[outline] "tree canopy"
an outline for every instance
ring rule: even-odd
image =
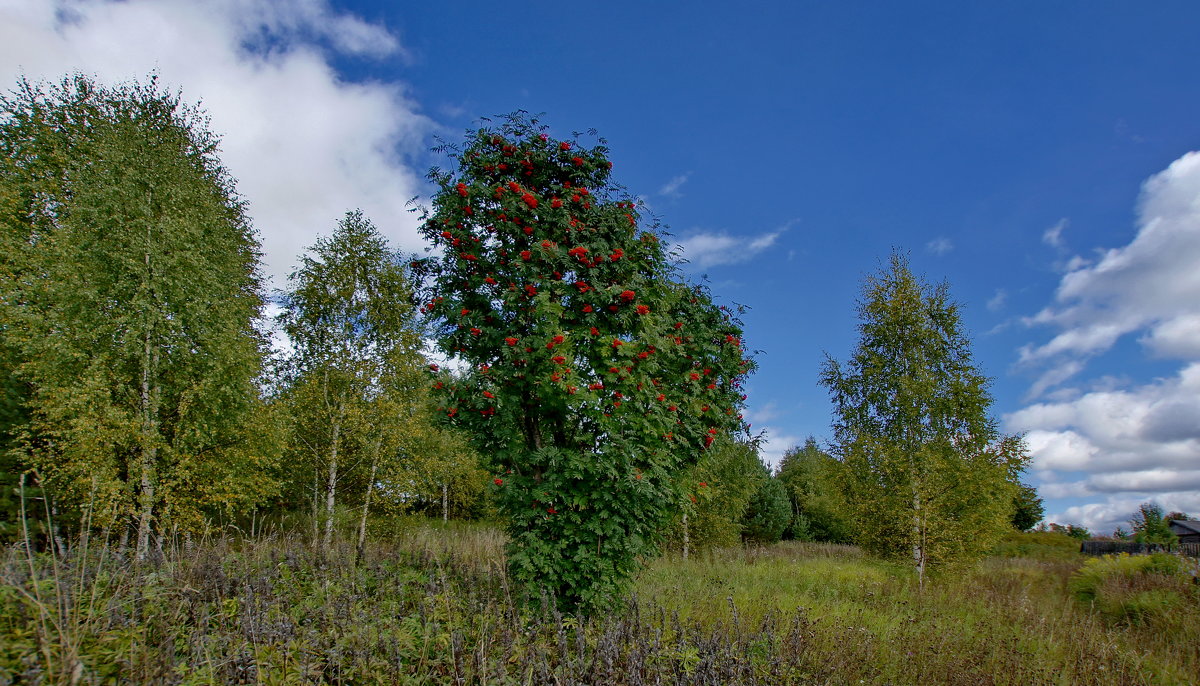
[[[1129,520],[1132,528],[1134,540],[1138,542],[1168,545],[1178,543],[1178,537],[1170,528],[1171,517],[1164,516],[1163,508],[1155,502],[1147,502],[1140,504],[1138,509]]]
[[[1041,519],[1044,513],[1044,509],[1042,501],[1034,487],[1027,484],[1021,483],[1014,498],[1014,509],[1012,519],[1013,526],[1019,531],[1027,531],[1033,528]]]
[[[294,348],[289,364],[291,382],[287,395],[293,419],[296,450],[314,470],[313,482],[320,485],[313,501],[321,505],[314,514],[324,521],[323,544],[331,546],[339,487],[356,468],[366,471],[363,486],[369,497],[382,465],[385,474],[398,457],[406,440],[426,427],[413,420],[423,417],[423,365],[410,283],[406,271],[409,259],[391,249],[370,221],[357,211],[347,213],[331,236],[319,238],[303,257],[299,267],[291,276],[279,319]]]
[[[803,446],[797,446],[786,451],[780,463],[777,478],[784,484],[794,512],[790,534],[792,538],[825,542],[848,543],[853,540],[853,529],[848,504],[844,502],[838,476],[841,465],[833,456],[821,449],[814,437],[809,436]]]

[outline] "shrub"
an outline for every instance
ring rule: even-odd
[[[1041,560],[1073,560],[1080,556],[1079,550],[1080,544],[1077,539],[1066,534],[1048,531],[1042,532],[1026,532],[1012,531],[1007,533],[991,552],[994,556],[1010,558],[1031,558]]]
[[[1176,610],[1187,606],[1187,596],[1196,593],[1188,582],[1183,559],[1170,554],[1156,553],[1151,555],[1133,556],[1122,554],[1088,560],[1070,579],[1069,588],[1078,600],[1089,603],[1104,616],[1111,620],[1126,624],[1159,626],[1171,622]]]
[[[779,541],[791,518],[791,505],[785,487],[778,479],[768,478],[763,481],[751,499],[743,519],[744,535],[748,541],[760,543],[773,543]]]
[[[1181,606],[1185,600],[1180,592],[1168,589],[1151,589],[1140,591],[1136,591],[1105,599],[1100,608],[1103,614],[1113,619],[1137,625],[1150,625],[1162,621],[1173,609]]]
[[[1150,556],[1133,556],[1124,553],[1116,555],[1108,555],[1087,560],[1081,568],[1070,579],[1068,586],[1073,595],[1079,600],[1085,602],[1096,601],[1098,588],[1107,578],[1118,577],[1130,578],[1145,570],[1151,562]]]

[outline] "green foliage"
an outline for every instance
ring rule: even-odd
[[[848,543],[853,539],[853,526],[849,517],[849,507],[844,501],[837,480],[840,464],[830,455],[818,446],[815,438],[810,436],[802,447],[794,447],[788,450],[781,461],[777,477],[785,485],[795,515],[790,528],[790,538],[825,542]]]
[[[1174,624],[1178,609],[1185,607],[1198,595],[1193,585],[1188,582],[1187,567],[1182,557],[1164,553],[1155,553],[1150,555],[1109,555],[1088,560],[1070,579],[1069,588],[1078,601],[1087,603],[1109,619],[1117,622],[1166,629]]]
[[[1064,533],[1045,531],[1010,531],[1006,533],[990,554],[1000,557],[1013,558],[1019,557],[1041,560],[1059,560],[1066,561],[1080,559],[1080,545],[1077,539]]]
[[[1086,540],[1090,539],[1092,534],[1089,530],[1082,526],[1068,525],[1065,530],[1067,536],[1080,540]]]
[[[744,537],[748,540],[759,544],[774,543],[779,541],[792,518],[792,510],[785,486],[779,479],[767,477],[761,484],[750,500],[743,521]]]
[[[639,228],[641,214],[634,200],[612,183],[605,144],[583,147],[578,139],[555,141],[536,120],[516,114],[468,135],[465,147],[443,146],[457,165],[453,173],[434,169],[429,178],[438,188],[421,230],[438,254],[415,263],[429,285],[424,310],[439,327],[438,345],[445,355],[463,360],[473,372],[458,380],[440,380],[445,416],[473,436],[477,448],[495,467],[498,500],[510,519],[510,570],[519,582],[545,588],[567,609],[596,607],[624,586],[641,556],[652,552],[661,525],[679,498],[675,479],[718,436],[740,431],[741,378],[753,368],[742,349],[740,325],[730,310],[715,306],[705,289],[686,285],[671,266],[654,226]]]
[[[1173,556],[1163,554],[1143,555],[1131,555],[1122,553],[1117,555],[1106,555],[1088,559],[1072,577],[1069,583],[1069,587],[1072,593],[1078,600],[1087,602],[1095,600],[1101,583],[1107,578],[1118,577],[1131,578],[1142,573],[1175,573],[1181,570],[1171,562],[1164,562],[1164,559],[1175,560]]]
[[[377,483],[402,483],[430,442],[431,427],[411,286],[406,270],[408,258],[390,248],[371,222],[358,211],[347,213],[331,236],[320,238],[301,259],[301,266],[292,274],[279,319],[295,349],[287,363],[289,382],[283,397],[292,416],[295,452],[302,458],[292,478],[299,484],[312,485],[313,510],[324,520],[324,545],[332,544],[337,500],[351,490],[366,502]]]
[[[857,540],[869,551],[895,560],[910,559],[921,576],[927,567],[971,561],[989,551],[1010,526],[1016,477],[1027,460],[1020,437],[1001,437],[989,412],[992,400],[987,390],[989,380],[975,368],[959,314],[946,285],[931,286],[914,277],[903,255],[893,254],[889,266],[866,280],[859,306],[861,340],[846,364],[827,358],[821,380],[829,390],[836,410],[835,429],[845,496],[854,514]]]
[[[256,383],[261,367],[263,340],[252,325],[260,311],[256,240],[230,178],[216,157],[218,139],[207,128],[204,116],[158,88],[156,82],[106,87],[79,75],[50,87],[23,82],[0,102],[0,321],[7,361],[3,369],[10,445],[15,430],[21,467],[37,468],[61,503],[85,509],[96,524],[139,523],[138,552],[144,554],[151,526],[199,528],[206,513],[246,511],[274,493],[278,485],[260,469],[277,458],[277,446],[263,445],[253,419],[260,403]],[[11,408],[14,394],[22,405],[15,420]]]
[[[1038,531],[1047,531],[1062,534],[1078,540],[1088,540],[1092,534],[1086,527],[1071,524],[1065,525],[1052,522],[1038,525]]]
[[[1013,499],[1014,508],[1012,518],[1012,526],[1019,531],[1027,531],[1033,528],[1041,519],[1044,513],[1042,499],[1038,496],[1035,488],[1027,484],[1021,483],[1018,488],[1017,492]]]
[[[1164,516],[1161,506],[1152,502],[1147,502],[1140,505],[1138,511],[1133,514],[1130,520],[1131,527],[1134,533],[1134,540],[1141,543],[1151,543],[1165,545],[1172,545],[1178,543],[1178,537],[1170,528],[1170,520]]]
[[[720,547],[738,545],[742,539],[744,518],[751,499],[770,475],[751,444],[720,438],[705,452],[696,464],[683,471],[677,480],[677,491],[683,495],[678,511],[664,530],[666,546],[681,551],[686,536],[689,553]]]
[[[416,413],[411,417],[413,430],[405,435],[403,449],[389,471],[381,475],[380,505],[383,511],[394,513],[412,512],[434,517],[485,519],[495,515],[490,489],[493,477],[480,465],[480,459],[463,433],[441,425],[429,398],[423,405],[414,409]],[[421,392],[427,395],[427,389],[422,385]]]

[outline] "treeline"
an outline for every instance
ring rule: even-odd
[[[337,527],[355,531],[361,551],[371,512],[418,512],[457,517],[504,516],[509,523],[513,569],[525,580],[558,579],[568,603],[590,602],[619,587],[659,538],[685,554],[712,546],[791,539],[863,544],[869,551],[925,569],[978,558],[1010,528],[1027,529],[1041,517],[1040,499],[1017,479],[1027,459],[1020,438],[1000,435],[990,414],[991,401],[946,286],[922,283],[899,254],[863,287],[859,346],[844,364],[828,358],[821,376],[836,406],[834,443],[823,449],[813,438],[788,452],[774,474],[763,462],[742,421],[743,379],[754,367],[735,314],[675,273],[654,229],[638,227],[638,206],[610,181],[607,147],[552,140],[542,125],[521,115],[471,135],[464,149],[450,147],[458,173],[431,171],[437,192],[420,230],[437,250],[421,260],[392,249],[363,214],[350,211],[302,256],[268,319],[257,238],[203,115],[155,83],[106,86],[77,75],[54,85],[23,82],[0,102],[0,537],[14,541],[31,527],[52,542],[51,525],[105,531],[144,558],[163,536],[269,515],[304,514],[314,541],[329,546]],[[421,352],[427,338],[467,366],[462,373],[436,369]]]
[[[216,525],[293,512],[305,514],[314,540],[328,546],[336,526],[353,527],[362,544],[369,512],[412,512],[461,518],[494,516],[489,474],[465,435],[446,427],[431,391],[422,338],[429,326],[416,310],[411,258],[390,248],[367,217],[351,211],[300,257],[284,291],[269,295],[263,287],[258,240],[203,114],[151,81],[109,87],[77,74],[56,84],[22,82],[0,101],[0,207],[3,211],[0,326],[0,538],[13,542],[32,532],[46,543],[83,527],[104,530],[145,557],[162,535],[195,533]],[[666,543],[693,551],[742,541],[771,542],[787,534],[812,537],[787,468],[776,480],[750,444],[724,438],[676,484],[694,496],[667,525]],[[812,529],[819,540],[825,530],[818,517]],[[269,301],[279,309],[275,318],[264,315]]]
[[[447,511],[456,516],[482,513],[485,476],[465,442],[433,421],[406,257],[388,247],[368,218],[351,211],[303,256],[278,300],[282,314],[267,320],[257,238],[203,115],[154,81],[108,87],[78,75],[54,85],[23,82],[0,100],[0,474],[3,490],[0,536],[9,541],[47,525],[104,529],[145,556],[162,533],[192,532],[266,511],[307,511],[327,543],[337,515],[353,509],[361,532],[370,509]],[[280,352],[269,345],[273,328],[284,334]]]

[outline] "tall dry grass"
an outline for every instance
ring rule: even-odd
[[[141,565],[109,543],[79,541],[62,556],[10,548],[0,557],[0,683],[123,683],[814,684],[1189,684],[1200,671],[1200,627],[1186,608],[1168,613],[1168,625],[1121,621],[1073,598],[1066,586],[1079,561],[995,558],[965,576],[942,578],[918,590],[905,570],[870,560],[853,547],[806,544],[715,551],[687,560],[669,556],[650,562],[630,598],[601,617],[562,617],[536,595],[530,599],[508,584],[503,565],[504,536],[491,526],[405,519],[376,521],[369,549],[359,560],[349,539],[327,552],[312,547],[303,526],[292,533],[272,526],[253,536],[231,531],[196,541],[168,541],[155,561]]]

